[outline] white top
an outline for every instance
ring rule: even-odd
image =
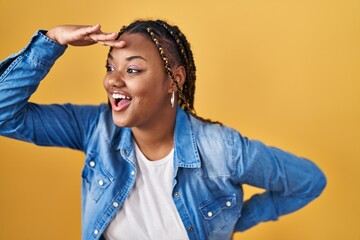
[[[108,240],[145,240],[180,240],[189,239],[186,231],[174,203],[172,198],[174,166],[173,162],[174,158],[174,149],[164,158],[159,160],[153,161],[148,160],[143,154],[135,142],[134,142],[137,161],[137,174],[135,183],[133,188],[122,208],[108,226],[104,233],[104,237]]]

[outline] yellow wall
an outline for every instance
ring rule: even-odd
[[[328,178],[328,185],[323,195],[305,209],[288,216],[282,217],[279,222],[262,224],[244,233],[235,235],[235,239],[303,240],[334,239],[360,240],[359,172],[360,162],[360,0],[269,0],[175,1],[148,0],[126,1],[63,0],[58,2],[46,0],[16,1],[0,1],[0,29],[1,35],[0,60],[22,48],[37,28],[47,29],[61,23],[102,24],[105,30],[114,31],[136,18],[164,18],[180,26],[192,44],[198,69],[196,107],[199,114],[222,122],[237,129],[246,135],[310,158],[324,170]],[[83,154],[65,149],[43,148],[0,137],[0,239],[42,239],[47,240],[80,239],[80,175],[83,162]],[[105,70],[104,65],[107,49],[97,46],[86,48],[70,48],[58,62],[31,100],[43,103],[99,103],[106,99],[101,83]],[[256,190],[247,187],[247,196]]]

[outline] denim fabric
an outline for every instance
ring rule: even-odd
[[[248,139],[235,130],[227,127],[201,122],[179,108],[177,112],[174,139],[174,162],[173,199],[190,239],[230,239],[234,231],[243,231],[261,222],[278,219],[279,216],[292,212],[304,206],[320,195],[326,184],[326,178],[319,168],[310,161],[279,149],[267,146],[260,142]],[[82,239],[87,240],[99,239],[111,220],[120,209],[132,188],[136,174],[135,157],[131,129],[116,127],[112,120],[111,111],[106,104],[95,106],[79,106],[70,104],[60,105],[39,105],[27,101],[56,60],[67,48],[47,38],[42,30],[34,35],[28,46],[18,54],[11,56],[0,63],[0,134],[9,137],[44,146],[60,146],[84,151],[86,158],[82,174]],[[264,189],[264,193],[255,195],[244,203],[242,184],[247,184]]]

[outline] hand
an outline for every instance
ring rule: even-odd
[[[94,26],[74,25],[64,25],[58,26],[52,29],[47,32],[46,36],[54,40],[63,45],[67,45],[68,44],[74,46],[87,46],[92,45],[96,43],[99,43],[103,45],[112,47],[121,48],[125,46],[125,42],[121,41],[115,40],[118,34],[113,32],[114,33],[103,33],[101,30],[101,26],[98,24]]]

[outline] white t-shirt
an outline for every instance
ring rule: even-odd
[[[140,150],[138,146],[134,142],[137,161],[137,174],[135,183],[133,188],[122,208],[108,226],[104,233],[104,237],[108,240],[170,240],[180,240],[189,239],[186,231],[173,201],[172,197],[174,164],[173,165],[174,153],[174,148],[165,158],[155,161],[151,161],[146,158]]]

